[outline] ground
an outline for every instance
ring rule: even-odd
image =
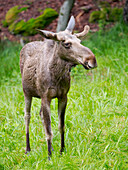
[[[49,7],[54,9],[59,13],[60,8],[64,1],[65,0],[55,0],[57,1],[51,0],[37,0],[39,1],[33,0],[10,0],[12,1],[8,0],[4,1],[0,0],[0,36],[2,40],[4,39],[8,39],[12,41],[15,41],[20,39],[20,37],[19,36],[15,36],[8,32],[8,28],[4,28],[2,27],[2,23],[1,21],[5,19],[6,12],[12,7],[18,5],[27,6],[25,5],[29,6],[28,10],[27,11],[23,11],[20,15],[20,19],[24,19],[26,21],[33,17],[34,18],[40,15],[44,9]],[[95,31],[98,29],[98,24],[90,24],[89,21],[89,17],[91,12],[95,10],[98,10],[94,0],[76,0],[75,4],[72,10],[71,15],[75,15],[74,16],[76,19],[76,23],[75,30],[80,31],[82,31],[85,24],[89,24],[92,30]],[[123,7],[124,5],[125,0],[107,0],[111,5],[111,7]],[[56,29],[58,18],[57,19],[53,21],[50,25],[45,28],[47,30],[54,31],[55,33]],[[29,37],[29,41],[41,39],[41,37],[40,35],[37,35]],[[83,11],[82,7],[85,7],[89,9],[89,10],[87,13]]]
[[[52,100],[51,107],[51,118],[53,134],[53,141],[52,145],[54,149],[52,156],[51,161],[48,161],[47,156],[47,144],[43,127],[39,114],[41,101],[38,99],[33,99],[32,105],[30,129],[30,137],[31,151],[29,155],[25,155],[25,134],[24,111],[24,97],[21,82],[21,78],[19,66],[19,54],[22,47],[18,43],[7,41],[0,42],[0,123],[0,152],[0,170],[33,170],[45,170],[92,170],[128,170],[128,99],[128,49],[128,26],[118,22],[113,28],[105,32],[97,32],[93,34],[81,43],[86,46],[95,54],[97,60],[98,66],[96,69],[88,71],[81,66],[74,67],[71,72],[72,77],[70,90],[68,94],[68,103],[65,118],[65,141],[66,151],[61,157],[59,153],[60,147],[60,136],[58,128],[58,116],[57,111],[58,107],[56,99]]]

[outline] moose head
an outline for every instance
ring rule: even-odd
[[[72,34],[75,24],[75,20],[73,16],[72,16],[65,31],[60,31],[62,32],[55,33],[48,31],[43,30],[39,30],[42,36],[46,38],[47,39],[51,39],[57,41],[58,41],[60,52],[60,57],[61,57],[65,60],[69,61],[77,65],[78,64],[79,64],[83,65],[85,69],[92,69],[98,66],[97,65],[97,64],[95,56],[90,49],[82,45],[81,46],[81,42],[80,38],[84,37],[89,31],[90,29],[88,25],[87,24],[84,28],[84,31],[80,33],[74,34]]]

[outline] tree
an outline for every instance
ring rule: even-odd
[[[74,4],[75,0],[65,0],[63,4],[60,9],[59,18],[57,28],[56,32],[57,30],[57,32],[65,30],[65,29],[67,25],[68,20],[70,15],[71,10]]]
[[[123,18],[126,24],[127,23],[128,25],[128,0],[126,0],[125,3],[123,14]]]

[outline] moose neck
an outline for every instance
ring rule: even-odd
[[[60,55],[64,55],[59,53],[61,53],[60,50],[60,43],[59,45],[56,41],[54,47],[53,52],[53,56],[52,56],[50,61],[49,64],[49,71],[51,72],[52,76],[53,76],[57,79],[60,79],[58,78],[62,77],[67,74],[69,75],[70,74],[69,72],[73,64],[67,61],[62,59]]]

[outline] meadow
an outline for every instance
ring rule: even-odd
[[[57,99],[53,100],[51,106],[52,125],[53,135],[53,146],[54,150],[50,162],[47,158],[47,146],[43,127],[39,115],[40,105],[41,101],[38,99],[33,99],[31,115],[30,132],[30,142],[32,150],[29,155],[25,155],[25,139],[24,108],[24,99],[21,82],[21,78],[19,66],[19,55],[21,48],[19,44],[6,41],[0,43],[0,123],[1,132],[0,137],[0,169],[3,170],[12,169],[16,170],[20,169],[33,169],[74,170],[80,169],[87,170],[104,170],[108,169],[119,170],[123,170],[128,169],[128,26],[118,22],[113,28],[106,31],[101,30],[93,35],[91,34],[81,43],[91,49],[96,56],[98,65],[96,69],[89,71],[86,70],[81,66],[74,67],[71,73],[72,76],[71,87],[68,97],[68,103],[66,111],[65,130],[65,138],[66,150],[61,157],[59,153],[60,147],[60,135],[58,129]]]

